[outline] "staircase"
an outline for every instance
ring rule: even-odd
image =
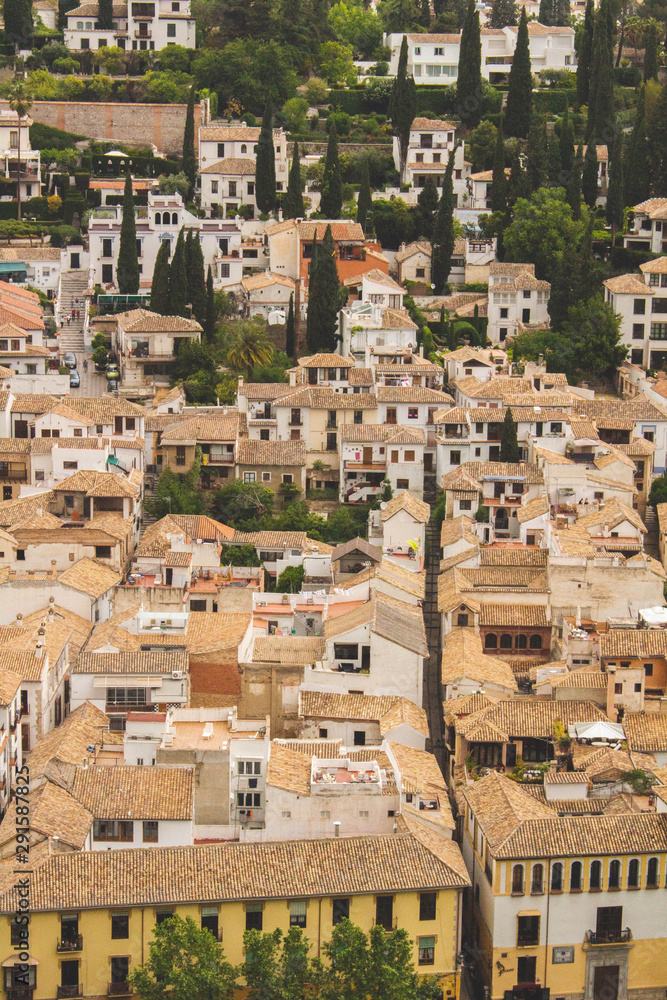
[[[84,319],[84,295],[88,287],[88,270],[74,270],[61,273],[59,298],[61,323],[61,328],[59,334],[59,347],[61,354],[69,350],[81,356],[85,353],[85,345],[83,329]],[[69,327],[64,317],[72,313],[71,300],[78,300],[81,314],[81,319],[70,320]]]
[[[427,714],[429,723],[430,741],[427,747],[435,756],[441,769],[445,773],[446,760],[443,739],[442,703],[440,674],[442,653],[440,627],[441,623],[437,605],[438,579],[440,562],[440,530],[431,518],[426,528],[427,550],[425,564],[426,575],[425,596],[422,608],[429,652],[428,658],[424,666],[423,706]],[[436,480],[434,476],[425,476],[423,497],[432,508],[437,500]]]

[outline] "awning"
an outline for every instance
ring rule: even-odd
[[[0,262],[0,274],[12,274],[17,273],[25,276],[26,272],[26,267],[25,263],[19,262]]]

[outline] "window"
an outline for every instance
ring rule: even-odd
[[[319,731],[319,739],[327,739],[328,737],[328,728],[320,728]]]
[[[623,692],[623,686],[622,682],[617,682],[614,686],[614,693],[617,694],[622,694]]]
[[[658,857],[653,857],[648,860],[647,870],[646,887],[649,888],[657,888],[658,886],[659,875],[658,871],[659,867]]]
[[[113,956],[111,959],[111,983],[127,983],[129,972],[129,956]]]
[[[429,937],[419,937],[419,946],[418,965],[434,965],[434,955],[435,939],[434,935]]]
[[[244,483],[252,483],[256,482],[256,472],[244,472],[243,479]]]
[[[536,946],[539,942],[540,917],[535,915],[518,916],[517,945],[519,947]]]
[[[424,278],[425,276],[425,268],[421,267],[417,267],[415,273],[417,278]]]
[[[156,923],[158,926],[175,915],[173,909],[163,908],[165,909],[158,909],[156,912]]]
[[[533,864],[532,870],[531,885],[531,894],[542,894],[544,891],[544,869],[542,863]]]
[[[109,258],[113,256],[113,240],[109,238],[103,238],[102,241],[102,257]]]
[[[11,945],[16,946],[20,945],[29,938],[29,928],[28,930],[29,919],[27,919],[25,923],[18,924],[16,918],[12,916],[11,921]]]
[[[512,637],[510,634],[504,633],[500,637],[500,649],[512,649]]]
[[[285,484],[292,484],[293,482],[293,475],[291,474],[283,474],[282,477],[282,482]]]
[[[186,460],[186,451],[185,446],[177,446],[176,451],[176,466],[185,466]]]
[[[399,490],[408,490],[410,485],[408,479],[396,479],[396,488]]]
[[[128,821],[95,820],[93,827],[93,840],[103,842],[120,842],[131,843],[133,840],[133,821]]]
[[[493,649],[497,648],[497,636],[492,633],[488,633],[485,638],[485,648],[489,648]]]
[[[619,860],[615,859],[610,862],[609,868],[608,889],[620,889],[621,865]]]
[[[591,861],[589,876],[589,890],[594,891],[602,889],[602,863],[598,860]]]
[[[534,956],[520,956],[517,961],[517,980],[519,985],[524,984],[532,984],[535,982],[536,974],[537,958]]]
[[[25,561],[25,550],[19,549],[17,549],[16,554],[16,559],[19,561]]]
[[[551,892],[561,892],[563,888],[563,864],[560,862],[555,862],[552,867],[551,874]]]
[[[515,865],[512,870],[512,886],[511,890],[512,894],[523,894],[524,890],[524,870],[522,865]]]
[[[531,635],[529,642],[529,648],[532,650],[542,650],[542,637],[539,635]]]
[[[95,557],[98,559],[111,559],[111,546],[95,546]]]
[[[404,453],[404,462],[415,462],[415,450],[406,450]]]
[[[167,23],[167,38],[176,38],[176,23]]]
[[[229,196],[232,197],[237,197],[237,182],[233,181],[228,182]]]
[[[306,901],[295,901],[290,903],[290,926],[295,926],[303,928],[306,928],[307,910],[307,905]]]
[[[210,905],[201,907],[201,928],[209,930],[217,941],[219,938],[219,912],[217,906]]]
[[[628,867],[628,871],[627,888],[640,888],[640,864],[638,858],[634,858],[630,860]]]
[[[158,821],[143,821],[143,843],[158,843]]]
[[[633,313],[636,315],[645,315],[646,311],[646,300],[641,298],[634,298]]]
[[[436,917],[436,902],[437,894],[434,892],[420,893],[420,910],[419,917],[420,921],[434,920]]]
[[[363,414],[361,410],[355,410],[354,413],[354,424],[358,424],[358,425],[362,424],[362,420]]]
[[[469,617],[467,613],[457,613],[457,627],[468,627],[469,621]]]
[[[408,419],[418,419],[418,408],[414,407],[416,408],[408,408]]]
[[[320,818],[323,819],[330,819],[331,814],[329,810],[322,810],[320,813]]]
[[[125,939],[129,938],[129,911],[112,913],[111,918],[111,939]]]
[[[582,864],[578,861],[574,861],[571,866],[570,873],[570,891],[581,891],[582,887]]]
[[[461,464],[461,450],[450,450],[450,458],[449,460],[451,465],[457,466]]]
[[[247,776],[252,775],[261,775],[261,761],[246,761],[240,760],[237,762],[238,768],[238,774]]]
[[[263,903],[246,903],[246,930],[255,930],[262,931],[263,917]]]
[[[393,896],[376,896],[376,924],[389,931],[393,928]]]
[[[459,500],[459,510],[472,510],[472,501],[468,499]]]
[[[349,898],[335,898],[333,902],[332,925],[336,925],[345,919],[349,919],[350,903]]]
[[[335,659],[348,660],[354,660],[358,659],[358,643],[334,643],[334,655]]]

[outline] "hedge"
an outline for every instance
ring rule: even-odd
[[[641,82],[642,77],[639,69],[634,66],[628,66],[626,67],[620,66],[614,68],[614,83],[620,87],[636,88]]]
[[[533,101],[535,109],[544,113],[558,114],[563,112],[567,106],[573,106],[576,99],[576,90],[574,88],[567,90],[559,90],[545,89],[534,91],[533,96]]]
[[[612,252],[612,265],[614,269],[619,269],[628,272],[634,271],[638,269],[640,265],[656,258],[656,253],[630,249],[616,246]]]
[[[16,220],[18,217],[18,206],[17,202],[0,201],[0,220]]]
[[[72,149],[78,141],[86,140],[86,136],[71,133],[37,122],[33,122],[29,129],[29,136],[31,144],[31,148],[36,150],[51,149]]]

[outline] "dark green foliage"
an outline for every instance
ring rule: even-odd
[[[560,186],[562,177],[560,150],[558,139],[553,132],[547,132],[546,153],[546,172],[549,186]]]
[[[580,107],[588,103],[590,84],[591,65],[595,16],[594,0],[587,0],[583,28],[580,36],[578,36],[580,40],[578,52],[577,79],[577,105]]]
[[[644,38],[645,49],[643,69],[643,78],[645,82],[652,79],[658,79],[659,61],[659,28],[657,23],[652,18],[648,24]]]
[[[134,202],[131,176],[128,172],[126,178],[123,199],[120,239],[117,268],[117,282],[119,290],[122,294],[135,294],[139,291],[140,276],[138,259]]]
[[[342,183],[338,151],[337,135],[335,126],[332,126],[329,135],[326,160],[321,192],[320,211],[325,218],[335,220],[341,218],[342,212]]]
[[[658,504],[667,503],[667,473],[664,473],[654,480],[649,494],[648,501],[654,508]]]
[[[201,450],[197,447],[192,468],[187,473],[179,474],[167,469],[161,472],[156,484],[153,496],[145,499],[145,508],[149,514],[159,520],[169,514],[201,514],[206,512],[208,499],[199,488],[199,479],[201,467]],[[154,995],[160,998],[161,994],[148,994],[144,992],[145,986],[140,986],[142,996]],[[163,925],[156,929],[162,929]],[[191,941],[191,946],[195,943]]]
[[[591,72],[588,102],[588,115],[586,131],[586,139],[589,144],[606,143],[608,137],[613,131],[615,120],[615,113],[613,93],[613,46],[610,31],[611,5],[614,0],[600,0],[595,20],[591,58]]]
[[[173,916],[154,927],[147,963],[135,967],[130,974],[130,979],[135,990],[144,1000],[189,1000],[195,996],[204,1000],[234,1000],[237,969],[226,961],[222,948],[210,931],[199,927],[192,918],[188,917],[184,920],[177,916]],[[182,513],[200,513],[188,510]]]
[[[561,168],[566,178],[568,177],[573,166],[575,157],[574,142],[574,132],[567,107],[561,121],[559,140],[559,145],[561,164]]]
[[[664,84],[652,111],[648,131],[648,137],[651,161],[652,183],[654,190],[658,193],[667,191],[667,84]]]
[[[584,229],[582,221],[574,222],[563,188],[541,188],[527,200],[519,199],[515,204],[512,222],[505,232],[505,259],[509,261],[534,263],[536,278],[554,282],[562,255],[580,242]]]
[[[169,240],[163,240],[156,256],[151,286],[150,310],[163,315],[168,315],[169,305]]]
[[[435,213],[438,207],[439,199],[438,191],[433,177],[429,174],[425,185],[417,198],[422,221],[421,234],[428,239],[432,237]]]
[[[517,24],[517,7],[514,0],[492,0],[491,13],[489,24],[490,28],[502,28],[508,26],[513,26]]]
[[[178,236],[169,271],[169,315],[185,317],[189,317],[187,279],[186,270],[184,229],[182,227]]]
[[[34,121],[29,130],[30,145],[32,149],[39,150],[54,149],[59,150],[70,149],[74,148],[76,142],[83,140],[85,136],[67,132]]]
[[[294,334],[294,294],[289,296],[289,308],[287,311],[287,319],[285,323],[285,353],[288,358],[294,358],[296,354],[296,340]]]
[[[531,121],[527,141],[527,174],[530,187],[533,192],[544,186],[546,178],[547,158],[547,141],[546,120],[544,116],[534,112]]]
[[[305,212],[303,196],[303,187],[301,175],[299,152],[298,142],[295,142],[292,164],[290,170],[287,191],[282,202],[283,215],[284,219],[301,218],[305,217]]]
[[[189,236],[190,246],[187,258],[188,301],[192,308],[192,316],[204,327],[206,322],[207,306],[207,293],[204,269],[204,259],[199,234],[191,231]]]
[[[515,360],[524,359],[537,362],[541,354],[548,372],[561,372],[566,375],[570,384],[575,384],[576,378],[576,361],[572,342],[569,338],[555,330],[529,330],[519,333],[512,341],[513,356]]]
[[[255,567],[262,565],[262,564],[253,545],[249,544],[242,545],[223,545],[221,550],[220,561],[221,566],[232,566]]]
[[[578,367],[597,376],[613,370],[621,364],[627,353],[627,348],[620,343],[620,316],[616,315],[610,305],[600,295],[587,301],[578,302],[569,309],[567,322],[563,326],[563,332],[571,338],[574,344]]]
[[[462,121],[471,129],[479,123],[481,115],[482,93],[481,64],[481,36],[479,16],[474,0],[469,0],[461,36],[456,91],[459,115]]]
[[[517,432],[517,427],[512,415],[511,408],[508,406],[506,410],[501,433],[500,454],[500,461],[504,462],[517,463],[520,461],[521,453],[518,443]]]
[[[190,89],[187,107],[183,141],[182,168],[189,181],[192,189],[194,187],[197,169],[197,163],[195,149],[195,127],[194,114],[195,88],[193,84]]]
[[[6,37],[9,42],[19,48],[30,48],[34,29],[31,0],[4,0],[3,7],[3,17]]]
[[[208,342],[212,340],[215,332],[216,320],[216,313],[215,296],[211,266],[209,265],[207,273],[206,288],[206,312],[204,326],[204,334]]]
[[[538,15],[538,23],[545,25],[550,26],[555,24],[555,0],[541,0]]]
[[[530,194],[530,185],[527,173],[523,166],[520,157],[516,151],[512,157],[510,174],[508,188],[508,209],[513,207],[518,198],[527,198]]]
[[[507,210],[507,180],[505,172],[505,150],[504,146],[502,122],[498,131],[493,166],[491,194],[491,209],[493,213],[505,213]]]
[[[596,146],[589,144],[586,149],[583,162],[582,181],[582,192],[584,200],[589,207],[594,207],[596,202],[598,191],[598,172],[599,168],[598,163]]]
[[[338,313],[344,301],[336,265],[335,247],[330,225],[327,226],[322,244],[313,253],[309,286],[309,305],[307,317],[307,329],[306,338],[309,351],[313,353],[334,351],[337,341]]]
[[[570,241],[563,249],[552,286],[548,307],[552,328],[556,330],[561,329],[567,318],[571,304],[590,299],[594,294],[600,283],[599,265],[595,264],[593,257],[593,228],[596,216],[591,212],[579,246],[574,235],[570,236]]]
[[[624,207],[624,156],[622,132],[618,126],[614,135],[613,142],[609,146],[610,161],[606,208],[606,220],[611,227],[614,237],[617,230],[623,223]]]
[[[566,194],[568,203],[570,206],[573,219],[578,220],[581,214],[582,188],[583,156],[583,145],[580,143],[577,150],[571,172],[567,182]]]
[[[297,566],[289,566],[282,572],[278,578],[275,588],[275,593],[300,593],[305,574],[303,565]],[[252,948],[251,952],[255,958],[257,953]],[[255,993],[258,997],[263,994]],[[258,932],[253,933],[258,934]]]
[[[517,41],[509,76],[509,86],[504,116],[504,128],[508,135],[524,139],[528,134],[531,123],[531,118],[533,101],[532,88],[532,79],[526,10],[522,7],[517,36]]]
[[[98,22],[100,30],[112,30],[113,14],[113,0],[99,0],[98,9]]]
[[[362,162],[361,175],[361,181],[357,204],[357,221],[361,226],[365,233],[366,231],[367,221],[369,212],[372,210],[372,195],[368,159],[364,158]]]
[[[637,98],[637,104],[633,129],[628,144],[626,156],[625,189],[625,204],[631,207],[647,199],[649,195],[650,177],[648,158],[648,148],[645,115],[645,89],[642,85]]]
[[[399,139],[400,173],[403,178],[411,125],[416,113],[416,94],[414,78],[407,71],[408,56],[407,37],[403,36],[396,77],[394,82],[389,105],[389,113],[394,130]]]
[[[427,29],[430,27],[431,20],[430,7],[430,0],[421,0],[421,18],[420,16],[421,25]]]
[[[272,107],[269,103],[265,109],[262,121],[262,125],[257,146],[255,196],[258,209],[262,213],[269,213],[274,209],[276,201],[275,153],[272,124]]]
[[[431,277],[434,294],[442,295],[450,272],[455,239],[453,219],[454,198],[453,193],[453,166],[457,146],[450,154],[443,182],[442,193],[434,225],[432,240]]]
[[[214,493],[212,504],[214,516],[224,524],[242,530],[256,530],[265,517],[271,517],[273,512],[274,494],[272,490],[261,486],[259,483],[244,483],[239,479],[235,479],[219,490]]]

